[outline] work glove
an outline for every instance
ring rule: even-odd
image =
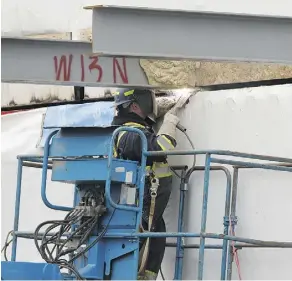
[[[179,122],[179,118],[176,116],[181,109],[188,103],[190,96],[191,98],[192,93],[184,93],[178,100],[175,105],[175,106],[170,109],[165,115],[164,120],[159,131],[158,130],[158,135],[163,135],[161,134],[167,135],[171,137],[175,140],[176,140],[176,128]]]
[[[193,93],[185,93],[183,94],[182,94],[176,103],[169,111],[169,113],[176,115],[177,115],[180,110],[187,104],[192,94]]]
[[[167,112],[164,117],[164,120],[158,132],[158,135],[167,135],[171,137],[175,140],[176,138],[176,127],[179,122],[179,118],[175,115],[170,112]]]

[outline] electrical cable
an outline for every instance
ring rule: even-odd
[[[86,218],[84,215],[85,210],[81,208],[83,205],[88,206],[94,206],[103,204],[104,200],[103,196],[100,196],[100,192],[94,188],[85,191],[84,195],[81,202],[80,209],[78,207],[69,212],[63,220],[52,220],[43,222],[37,226],[33,236],[36,247],[42,258],[48,263],[58,264],[60,268],[68,269],[70,273],[75,275],[77,279],[84,280],[73,265],[73,261],[89,250],[99,241],[100,241],[105,234],[116,209],[114,209],[105,228],[101,232],[96,239],[81,251],[74,255],[69,256],[69,262],[65,259],[61,258],[78,250],[89,237],[99,221],[100,212],[96,213],[95,216]],[[66,244],[76,238],[79,240],[77,246],[67,248]],[[73,230],[71,226],[77,223],[83,218],[87,219],[81,222],[76,229]],[[71,230],[71,228],[73,231],[64,239],[62,239],[63,235]],[[56,228],[60,228],[54,234],[50,236],[50,232]],[[40,236],[39,231],[46,226],[47,226],[43,234]],[[52,249],[50,249],[51,245],[53,245]],[[65,246],[67,249],[63,250]],[[38,240],[41,240],[40,244]]]
[[[67,220],[61,221],[47,221],[40,224],[36,229],[34,235],[34,240],[37,248],[40,254],[44,260],[48,263],[54,263],[59,264],[60,268],[66,268],[72,272],[79,280],[83,280],[78,272],[73,265],[70,265],[67,261],[54,258],[53,255],[54,248],[51,252],[48,247],[49,241],[56,246],[56,242],[51,236],[48,240],[46,237],[50,231],[59,226],[60,227],[60,231],[54,235],[56,239],[60,242],[60,237],[64,235],[65,231],[69,230],[71,228],[71,224],[75,222],[80,219],[79,212],[75,210],[71,213],[69,213],[66,217]],[[43,236],[41,245],[38,244],[38,239],[39,235],[38,233],[43,226],[48,225],[46,224],[51,224],[46,230]]]
[[[63,268],[65,268],[69,270],[74,273],[75,277],[76,275],[77,280],[87,280],[85,279],[79,274],[78,270],[76,270],[74,266],[69,264],[68,261],[62,259],[60,260],[59,260],[58,264],[60,265],[60,269]]]
[[[185,135],[191,146],[194,151],[195,149],[195,147],[192,141],[189,136],[186,132],[186,130],[184,131],[182,131],[184,135]],[[194,158],[192,168],[194,168],[196,163],[196,155],[194,155]]]
[[[93,246],[101,240],[105,234],[108,228],[111,221],[116,210],[117,209],[114,209],[104,229],[96,238],[92,243],[85,248],[70,259],[69,262],[72,262],[82,255],[86,252],[90,250]]]
[[[165,279],[161,266],[160,268],[160,273],[163,280],[165,280]]]
[[[189,136],[186,132],[186,130],[183,126],[179,124],[177,127],[186,137],[191,146],[194,151],[195,149],[195,147],[192,141]],[[172,168],[171,167],[172,172],[180,179],[183,178]],[[194,168],[196,164],[196,155],[194,155],[194,158],[192,168]]]
[[[7,251],[8,247],[11,243],[13,240],[13,238],[11,238],[8,242],[9,234],[10,236],[13,232],[13,230],[9,231],[6,237],[4,246],[3,247],[1,250],[1,253],[5,252],[4,253],[4,257],[5,261],[8,261],[7,255]]]
[[[45,261],[50,262],[55,262],[57,258],[53,258],[52,254],[56,247],[57,249],[57,255],[60,251],[60,239],[64,234],[66,232],[70,230],[72,224],[76,223],[80,220],[83,213],[83,211],[82,210],[74,209],[66,215],[65,219],[62,221],[48,221],[41,224],[37,227],[35,233],[34,238],[36,246],[42,257]],[[41,228],[47,224],[52,224],[52,225],[48,227],[44,234],[42,238],[41,246],[38,245],[38,233]],[[46,237],[50,231],[59,226],[60,226],[60,230],[51,237],[47,239],[46,238]],[[50,251],[48,247],[48,244],[55,244],[52,250]],[[68,239],[64,241],[65,245],[67,243]]]
[[[182,126],[179,124],[177,127],[186,137],[191,146],[194,151],[195,149],[195,147],[192,141],[189,136],[186,132],[186,129]],[[171,167],[172,172],[179,178],[182,179],[182,177],[172,168]],[[196,163],[196,155],[194,155],[194,157],[193,164],[191,169],[195,167]],[[163,280],[165,280],[164,274],[163,273],[161,267],[160,268],[160,273]]]
[[[232,249],[232,254],[234,255],[237,269],[237,273],[238,273],[239,280],[242,280],[242,276],[241,272],[239,259],[238,254],[238,250],[235,246],[235,241],[231,241]],[[231,216],[229,216],[229,221],[230,221],[229,225],[230,229],[230,235],[235,236],[235,228],[234,224],[232,224]]]
[[[59,250],[59,254],[56,255],[56,259],[57,259],[61,256],[63,255],[61,251],[67,243],[68,242],[73,238],[75,234],[76,234],[85,227],[85,226],[94,221],[96,221],[97,220],[94,217],[87,220],[82,224],[68,236],[62,245]],[[95,227],[95,224],[94,225]],[[78,246],[77,247],[78,249]]]
[[[65,224],[64,221],[59,221],[53,220],[51,221],[46,221],[38,225],[34,233],[34,242],[36,247],[42,258],[46,261],[48,261],[48,259],[44,253],[43,252],[38,242],[38,238],[39,236],[38,234],[41,228],[46,225],[49,224],[56,224],[54,223],[61,224]]]

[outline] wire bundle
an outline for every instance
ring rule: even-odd
[[[73,266],[74,261],[88,251],[98,242],[102,239],[106,232],[114,213],[114,210],[106,226],[92,242],[80,251],[78,251],[87,241],[92,233],[97,227],[99,218],[99,214],[93,217],[89,217],[80,224],[81,220],[84,215],[84,209],[75,209],[68,213],[64,220],[58,220],[46,221],[40,224],[36,229],[34,235],[34,242],[42,258],[48,263],[54,263],[59,264],[60,268],[65,268],[72,272],[80,280],[84,280]],[[72,227],[76,222],[80,225],[69,234],[68,233]],[[42,236],[40,233],[40,229],[47,225],[48,225]],[[76,245],[71,246],[67,243],[76,240]],[[70,256],[69,260],[67,260],[63,257],[69,254]],[[57,228],[60,228],[53,234],[49,233]],[[49,245],[54,245],[50,250]],[[39,244],[38,240],[42,240]]]
[[[66,268],[75,274],[78,279],[82,280],[77,271],[69,262],[62,257],[66,255],[68,251],[64,250],[65,245],[79,234],[83,228],[82,224],[65,239],[64,238],[65,233],[68,233],[74,224],[78,223],[81,219],[84,211],[82,210],[74,209],[68,213],[64,220],[54,220],[46,221],[40,224],[36,229],[34,233],[34,241],[37,249],[43,259],[48,263],[55,263],[60,265],[60,268]],[[42,235],[38,232],[45,226],[48,226]],[[58,228],[60,228],[53,234],[49,233]],[[76,249],[72,248],[72,252],[78,248],[77,246]],[[53,245],[53,247],[49,248],[49,245]]]
[[[34,242],[38,251],[43,259],[48,263],[58,264],[61,270],[63,268],[69,270],[68,275],[74,274],[78,280],[85,280],[74,266],[73,262],[78,258],[86,253],[102,239],[106,233],[116,209],[114,208],[109,218],[107,223],[94,240],[87,244],[92,232],[97,230],[100,216],[106,211],[104,204],[104,199],[103,192],[101,192],[96,189],[88,189],[84,194],[78,207],[70,211],[63,220],[51,220],[43,222],[38,225],[33,235]],[[8,260],[6,253],[7,248],[13,239],[9,241],[8,240],[13,231],[10,231],[7,236],[5,244],[1,251],[4,252],[5,260]],[[94,207],[93,213],[92,210],[88,212],[88,207]],[[41,229],[46,226],[45,232],[40,233]],[[69,254],[69,260],[64,258]],[[80,248],[84,245],[86,246],[82,249]],[[70,246],[69,242],[73,243]]]
[[[86,212],[86,207],[96,207],[97,204],[102,204],[104,200],[103,196],[95,189],[88,189],[84,194],[78,207],[69,212],[63,220],[56,220],[46,221],[40,224],[36,229],[34,233],[34,241],[37,249],[44,260],[48,263],[54,263],[59,264],[60,268],[65,268],[75,275],[79,280],[83,280],[78,271],[74,268],[73,263],[77,256],[74,252],[78,251],[82,245],[86,243],[92,233],[97,227],[98,222],[100,215],[99,211],[90,217]],[[40,234],[40,230],[45,226],[48,226],[41,236]],[[65,255],[70,255],[71,259],[69,261],[65,259]],[[77,255],[80,256],[87,251],[83,250]],[[70,242],[74,244],[69,245]],[[53,234],[50,233],[54,230]],[[85,208],[81,207],[85,205]],[[71,230],[71,233],[67,233]]]
[[[5,261],[8,261],[7,252],[8,246],[10,245],[13,240],[13,238],[11,238],[8,242],[9,236],[13,234],[13,231],[9,231],[6,237],[4,246],[3,247],[1,250],[1,253],[4,253],[4,257]]]

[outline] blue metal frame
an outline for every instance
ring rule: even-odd
[[[198,275],[199,280],[203,280],[204,264],[204,257],[205,249],[222,247],[211,246],[205,245],[205,238],[223,239],[221,271],[221,280],[226,280],[226,266],[228,278],[230,278],[231,267],[232,261],[230,253],[228,254],[229,241],[233,241],[247,243],[255,245],[274,247],[292,247],[292,242],[286,242],[264,241],[228,235],[230,222],[229,217],[233,215],[231,219],[234,220],[234,212],[230,215],[231,187],[231,175],[227,169],[226,175],[227,179],[224,225],[224,229],[223,234],[210,233],[206,233],[206,225],[208,201],[209,182],[210,172],[213,166],[210,164],[215,163],[231,165],[238,165],[242,167],[257,168],[281,171],[292,172],[292,167],[283,166],[282,164],[263,164],[248,162],[221,159],[212,157],[212,155],[230,156],[256,160],[264,160],[274,162],[287,163],[292,164],[292,159],[286,158],[236,152],[220,150],[184,151],[175,151],[159,152],[147,151],[147,141],[145,136],[139,129],[126,127],[119,127],[114,131],[109,149],[108,160],[108,173],[106,183],[106,194],[111,205],[114,208],[122,210],[134,211],[138,213],[136,224],[136,233],[129,234],[116,232],[104,235],[106,237],[124,238],[153,237],[178,237],[177,254],[175,273],[175,279],[181,280],[183,264],[182,262],[184,245],[182,245],[181,237],[196,237],[200,238],[199,252]],[[205,163],[203,201],[200,233],[189,233],[183,232],[183,215],[184,195],[181,194],[178,223],[178,232],[162,233],[140,233],[138,232],[142,214],[144,187],[144,176],[147,157],[156,155],[206,155]],[[110,196],[111,178],[111,170],[113,159],[113,145],[115,136],[121,131],[129,131],[138,133],[142,141],[142,160],[138,184],[140,190],[139,207],[123,206],[115,203]],[[49,156],[50,142],[58,130],[51,132],[46,141],[44,149],[44,157],[34,156],[36,155],[18,156],[18,167],[16,196],[15,211],[11,260],[16,261],[17,237],[22,233],[18,231],[21,190],[22,171],[23,161],[43,162],[43,166],[41,192],[43,202],[48,207],[55,210],[70,211],[71,207],[58,206],[51,204],[46,197],[46,191],[47,169]],[[138,262],[138,250],[135,254]],[[180,192],[184,192],[183,187]],[[76,194],[73,199],[76,200]]]
[[[48,201],[46,194],[47,170],[48,163],[50,147],[50,143],[52,139],[59,131],[60,130],[55,130],[49,134],[46,140],[44,148],[43,165],[42,173],[41,190],[41,196],[44,203],[48,208],[56,210],[65,211],[71,211],[72,209],[72,207],[67,207],[54,205]]]
[[[181,174],[180,193],[179,205],[178,226],[177,228],[179,233],[183,231],[183,220],[184,214],[185,194],[186,190],[185,189],[185,183],[186,169],[183,169]],[[184,249],[182,246],[183,238],[177,238],[176,256],[175,271],[174,276],[174,280],[182,280],[183,259],[184,255]]]

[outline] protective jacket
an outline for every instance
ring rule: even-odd
[[[113,125],[116,125],[134,127],[140,129],[143,131],[147,139],[148,151],[162,151],[169,150],[175,147],[176,143],[174,139],[166,135],[157,136],[153,130],[146,121],[134,113],[129,113],[125,116],[116,116],[113,121]],[[140,162],[142,157],[142,143],[139,135],[135,132],[121,131],[115,140],[114,157],[119,158],[126,159]],[[172,175],[168,164],[165,156],[148,156],[147,159],[147,170],[152,171],[157,178],[167,177]]]

